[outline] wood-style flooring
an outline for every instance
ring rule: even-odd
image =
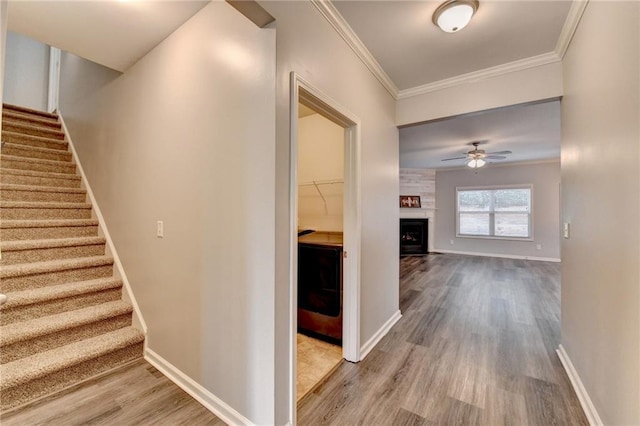
[[[124,367],[34,403],[12,412],[2,415],[0,422],[3,426],[48,425],[52,426],[89,425],[137,425],[209,425],[216,426],[225,424],[146,361],[141,359]]]
[[[555,352],[560,340],[560,269],[558,264],[541,262],[431,254],[425,257],[409,257],[401,259],[400,302],[403,317],[363,361],[357,364],[343,362],[330,377],[302,400],[298,412],[299,425],[505,425],[588,425],[587,421]],[[37,402],[24,409],[2,416],[1,425],[220,425],[225,424],[151,366],[142,360],[63,393]]]
[[[343,363],[329,379],[301,401],[298,410],[298,424],[303,425],[565,425],[588,425],[586,417],[555,352],[560,341],[560,264],[533,261],[432,254],[425,257],[406,257],[401,260],[400,304],[403,317],[363,361],[357,364]]]

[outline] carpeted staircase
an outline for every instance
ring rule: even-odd
[[[7,302],[0,306],[0,410],[5,411],[141,357],[144,337],[140,331],[132,327],[132,306],[122,299],[122,281],[114,277],[113,258],[105,254],[105,239],[99,235],[98,222],[92,215],[92,207],[87,198],[59,121],[56,115],[4,104],[2,115],[2,145],[0,161],[0,293],[7,295]]]

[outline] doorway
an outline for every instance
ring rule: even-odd
[[[360,200],[360,121],[336,102],[311,85],[295,73],[291,73],[290,123],[291,127],[290,199],[290,234],[291,240],[290,263],[290,346],[291,350],[290,379],[290,394],[293,420],[297,398],[297,379],[298,329],[301,324],[303,335],[300,346],[309,344],[308,337],[323,343],[342,344],[338,354],[347,361],[356,362],[360,360],[359,314],[360,294],[360,235],[361,223]],[[302,111],[318,125],[333,129],[341,139],[342,159],[338,162],[334,161],[326,168],[321,165],[311,165],[315,172],[301,169],[310,165],[299,161],[302,148],[299,138],[305,131],[298,121]],[[299,268],[308,268],[309,257],[322,256],[323,270],[315,274],[334,274],[338,263],[342,264],[342,273],[333,277],[342,280],[341,295],[339,287],[333,289],[341,301],[336,305],[336,298],[319,301],[321,306],[307,306],[311,299],[304,300],[306,289],[300,294],[298,290]],[[334,318],[330,326],[309,326],[309,310],[313,314],[326,314],[323,319]],[[319,254],[315,247],[305,245],[315,239],[328,249]],[[316,173],[327,169],[334,175]],[[335,334],[336,325],[340,325],[341,333]],[[299,298],[304,305],[299,312]],[[300,275],[309,275],[304,269]],[[335,147],[323,151],[336,151]],[[341,324],[335,324],[339,316]],[[342,247],[335,251],[340,242]]]

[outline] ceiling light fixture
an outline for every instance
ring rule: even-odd
[[[486,163],[482,158],[473,158],[475,159],[471,159],[467,164],[468,167],[475,169],[483,167]]]
[[[434,24],[447,33],[452,33],[457,32],[466,26],[470,21],[472,17],[477,10],[479,6],[478,0],[448,0],[441,4],[435,11],[432,19]]]

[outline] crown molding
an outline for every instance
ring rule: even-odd
[[[573,0],[572,4],[555,47],[554,51],[488,68],[418,86],[412,88],[400,90],[398,88],[330,0],[309,0],[314,5],[383,86],[396,100],[412,97],[440,90],[497,76],[558,62],[562,60],[589,0]]]
[[[399,90],[398,99],[407,98],[455,86],[509,73],[528,69],[560,61],[560,57],[554,51],[543,54],[515,61],[492,67],[476,71],[450,78],[437,81],[409,89]]]
[[[573,0],[567,17],[564,24],[559,38],[555,48],[556,53],[560,59],[563,59],[572,38],[575,32],[589,0]]]
[[[398,88],[374,57],[365,45],[359,38],[344,18],[335,7],[330,0],[309,0],[314,5],[360,59],[365,65],[392,96],[394,99],[398,99]]]

